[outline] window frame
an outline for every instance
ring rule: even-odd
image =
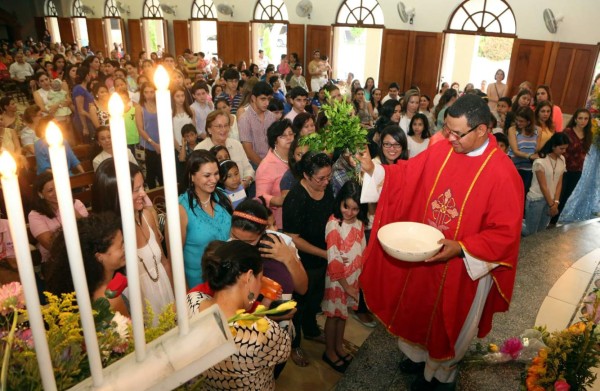
[[[383,12],[381,6],[377,0],[360,0],[360,5],[351,9],[347,2],[349,0],[344,0],[340,5],[336,14],[336,22],[331,26],[336,27],[353,27],[376,28],[385,28],[385,21]],[[346,18],[346,22],[339,22],[340,14],[345,7],[350,11],[347,17],[354,16],[354,11],[362,9],[367,10],[367,14],[363,17],[359,18],[355,17],[357,23],[348,23],[348,18]],[[382,22],[381,24],[376,23],[376,17],[374,14],[374,12],[378,7],[381,12]],[[363,1],[372,1],[376,4],[373,8],[369,9],[364,5]],[[372,18],[373,23],[365,23],[366,18]],[[359,15],[362,16],[361,12]]]
[[[483,8],[478,10],[474,13],[470,13],[465,6],[468,3],[473,0],[464,0],[455,8],[450,17],[444,33],[475,35],[499,37],[512,38],[517,38],[517,23],[514,12],[508,3],[504,0],[483,0]],[[456,15],[459,10],[463,10],[467,15],[467,17],[463,23],[463,28],[466,22],[470,20],[477,27],[477,31],[460,29],[460,30],[450,28]],[[507,12],[511,13],[514,23],[515,29],[514,33],[509,33],[503,32],[502,24],[499,19],[499,18]],[[502,3],[507,7],[502,12],[496,15],[487,9],[488,3],[492,1]],[[497,22],[500,28],[501,32],[490,32],[486,31],[486,28],[496,22]],[[484,26],[483,25],[483,20],[486,14],[493,16],[493,19]],[[480,16],[481,13],[481,19],[479,23],[475,19]]]

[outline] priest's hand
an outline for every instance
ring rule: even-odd
[[[360,162],[362,171],[370,175],[372,175],[375,167],[368,149],[365,145],[365,149],[362,151],[357,152],[355,155],[356,159]],[[351,158],[350,160],[351,160],[350,164],[354,167],[354,161],[353,163]]]
[[[442,239],[437,243],[443,245],[442,250],[434,256],[424,261],[427,262],[445,262],[460,255],[462,251],[462,247],[460,245],[458,241],[451,240],[447,239]]]

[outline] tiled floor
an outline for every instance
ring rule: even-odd
[[[321,357],[324,351],[324,345],[313,341],[303,340],[302,347],[306,353],[310,362],[309,366],[305,367],[299,367],[294,364],[292,360],[288,360],[287,364],[276,384],[277,390],[288,391],[321,391],[334,390],[337,383],[340,379],[342,375],[330,368],[327,364],[322,361]],[[363,326],[350,316],[346,324],[345,339],[347,341],[348,349],[351,352],[361,346],[374,329]],[[319,326],[323,327],[325,319],[324,315],[317,318]]]

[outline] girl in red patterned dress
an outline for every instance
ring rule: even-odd
[[[363,262],[363,253],[366,247],[364,231],[367,221],[367,204],[360,204],[361,187],[353,180],[345,183],[337,196],[333,213],[326,226],[326,235],[328,266],[325,281],[325,291],[322,306],[323,311],[327,318],[325,324],[325,331],[326,349],[323,355],[323,360],[335,370],[344,373],[352,357],[345,350],[343,345],[345,325],[348,314],[348,305],[356,309],[359,298],[359,285],[358,278],[362,270]]]

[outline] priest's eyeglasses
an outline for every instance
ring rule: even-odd
[[[465,133],[461,133],[457,131],[449,129],[446,124],[445,126],[444,124],[443,130],[458,139],[461,139],[466,136],[470,133],[478,128],[481,124],[479,124],[474,127],[470,129],[466,132]]]

